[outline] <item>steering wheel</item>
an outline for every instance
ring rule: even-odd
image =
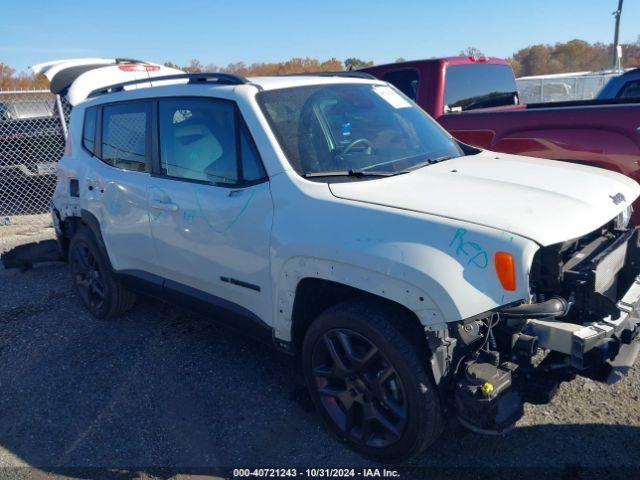
[[[350,143],[341,153],[342,156],[348,154],[351,150],[357,146],[362,144],[366,145],[366,150],[368,150],[367,154],[370,154],[371,148],[372,150],[372,145],[370,141],[368,139],[364,138],[359,138]]]

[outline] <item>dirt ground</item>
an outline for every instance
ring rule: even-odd
[[[223,327],[224,319],[210,319],[183,309],[142,298],[131,312],[116,321],[97,321],[87,314],[72,291],[67,266],[50,262],[28,271],[0,270],[0,477],[19,478],[50,474],[89,478],[97,476],[93,466],[114,468],[107,478],[163,477],[192,473],[194,468],[232,467],[306,467],[339,466],[380,467],[345,448],[325,430],[299,383],[298,371],[291,359]],[[437,472],[450,471],[454,478],[476,478],[481,473],[496,471],[495,477],[522,478],[522,472],[534,472],[536,478],[634,478],[628,472],[640,472],[640,369],[637,364],[628,377],[611,387],[579,378],[562,386],[552,404],[542,406],[526,405],[526,414],[514,430],[503,436],[482,436],[468,432],[452,419],[440,441],[409,466],[428,468],[432,479]],[[54,236],[46,221],[40,225],[15,223],[0,226],[0,251]],[[401,478],[426,476],[407,470]],[[171,474],[163,474],[162,466],[170,468]]]

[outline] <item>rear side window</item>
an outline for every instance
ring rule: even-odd
[[[237,185],[244,182],[260,180],[265,177],[260,159],[246,128],[237,113],[234,104],[228,101],[208,99],[173,99],[159,101],[159,119],[160,167],[163,174],[171,177],[220,185]]]
[[[456,65],[450,66],[446,69],[445,86],[445,113],[483,108],[511,105],[517,103],[517,88],[512,69],[509,65],[485,64],[470,64],[468,65]]]
[[[387,82],[393,85],[406,95],[408,97],[415,101],[417,97],[418,87],[419,86],[418,71],[411,69],[406,69],[404,70],[394,71],[388,72],[383,75],[382,79]]]
[[[96,131],[97,113],[97,109],[93,107],[86,110],[85,113],[83,129],[82,142],[83,147],[87,150],[93,155],[95,151],[95,137]]]
[[[618,94],[617,98],[640,98],[640,79],[635,81],[630,81],[625,84]]]
[[[104,162],[114,167],[129,170],[144,172],[150,171],[147,159],[148,129],[150,114],[150,104],[145,102],[135,102],[104,106],[102,116],[101,158]]]

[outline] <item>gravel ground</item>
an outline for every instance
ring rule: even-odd
[[[335,466],[379,467],[345,448],[324,429],[300,386],[297,370],[291,359],[195,313],[142,298],[133,310],[117,321],[97,321],[87,314],[71,290],[67,266],[47,263],[27,272],[0,269],[0,468],[0,476],[18,478],[52,474],[91,478],[97,473],[87,467],[119,467],[106,478],[161,477],[193,472],[196,467]],[[538,478],[618,478],[623,473],[611,467],[624,467],[640,473],[640,369],[637,364],[628,377],[611,387],[582,379],[563,385],[552,404],[543,406],[526,405],[526,414],[513,431],[503,436],[480,436],[466,431],[452,420],[440,441],[411,465],[434,468],[429,472],[465,472],[465,478],[490,471],[509,472],[521,478],[524,466]],[[0,227],[0,250],[52,236],[52,230],[18,225]],[[164,474],[158,467],[171,467],[171,474]],[[408,471],[401,478],[409,478],[414,474]]]

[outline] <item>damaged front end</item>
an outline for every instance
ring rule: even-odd
[[[612,223],[578,239],[541,248],[535,255],[530,274],[531,299],[526,303],[505,306],[485,316],[464,321],[451,332],[461,348],[456,358],[455,381],[451,383],[458,417],[465,426],[482,433],[499,433],[511,428],[522,415],[524,402],[548,403],[554,395],[560,382],[573,379],[576,374],[607,383],[614,383],[632,367],[640,350],[640,265],[640,235],[637,229],[618,228]]]
[[[623,357],[629,357],[631,363],[637,355],[637,349],[633,342],[639,335],[640,309],[640,237],[638,229],[617,229],[610,225],[579,239],[558,245],[541,248],[534,258],[530,278],[533,306],[555,301],[565,305],[557,314],[542,315],[525,318],[514,318],[513,309],[506,309],[503,313],[505,324],[514,332],[537,336],[540,347],[560,355],[564,362],[577,373],[599,380],[606,380]]]

